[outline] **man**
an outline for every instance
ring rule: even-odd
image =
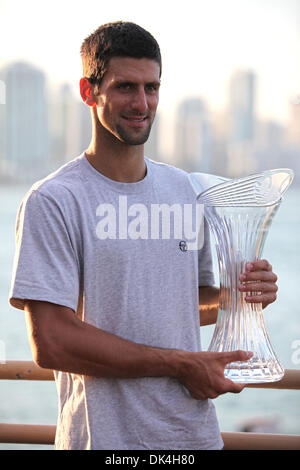
[[[21,204],[17,220],[17,247],[10,301],[13,306],[25,310],[29,338],[35,362],[42,367],[54,369],[59,395],[59,410],[55,449],[221,449],[223,445],[211,399],[225,392],[240,392],[243,387],[224,378],[224,366],[231,361],[250,359],[251,353],[243,351],[220,353],[201,352],[199,333],[199,297],[202,325],[215,323],[218,307],[218,289],[214,287],[208,233],[205,225],[204,246],[199,250],[181,250],[183,240],[162,236],[162,231],[146,225],[154,205],[195,205],[195,197],[186,173],[170,166],[154,162],[144,157],[143,145],[148,138],[158,103],[161,69],[161,59],[158,44],[148,32],[133,23],[118,22],[100,27],[84,41],[81,50],[84,76],[80,82],[81,97],[91,109],[93,129],[92,141],[86,152],[33,186]],[[245,275],[247,291],[256,292],[258,280],[261,296],[250,296],[249,302],[262,302],[265,307],[276,298],[276,277],[267,261],[256,261]],[[147,216],[133,218],[138,212]]]

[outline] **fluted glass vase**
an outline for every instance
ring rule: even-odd
[[[245,302],[246,293],[239,291],[240,276],[246,269],[246,264],[254,260],[261,259],[264,245],[271,223],[279,207],[284,193],[291,184],[293,177],[293,173],[290,169],[269,170],[260,174],[233,180],[195,173],[190,175],[191,181],[197,193],[199,203],[204,204],[204,211],[206,219],[215,238],[220,280],[220,300],[218,316],[212,339],[208,350],[219,352],[239,350],[253,351],[253,355],[250,360],[243,362],[235,362],[228,364],[225,370],[225,376],[235,382],[248,383],[273,382],[281,379],[284,374],[284,370],[278,359],[272,346],[264,322],[262,304]]]

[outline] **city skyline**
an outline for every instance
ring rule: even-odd
[[[297,153],[298,149],[300,94],[300,2],[295,0],[189,0],[184,5],[178,0],[152,1],[148,8],[136,0],[117,0],[112,4],[91,0],[85,9],[78,0],[25,0],[0,0],[0,41],[4,46],[1,51],[0,70],[13,63],[23,61],[46,75],[46,86],[53,97],[50,102],[60,116],[65,113],[68,122],[63,122],[61,117],[49,123],[51,133],[49,150],[52,162],[60,163],[63,146],[66,154],[74,154],[80,140],[89,134],[87,117],[74,121],[76,107],[81,110],[83,116],[87,111],[80,101],[79,82],[82,72],[80,49],[83,39],[101,24],[111,21],[122,20],[136,22],[151,32],[160,44],[163,60],[162,80],[158,116],[149,141],[145,147],[146,152],[169,163],[184,167],[188,164],[178,153],[179,145],[177,132],[180,108],[185,100],[197,100],[205,106],[206,119],[198,133],[194,151],[190,155],[198,167],[197,149],[205,139],[206,155],[201,157],[201,165],[204,171],[212,170],[227,173],[238,174],[242,171],[251,171],[259,165],[253,161],[268,161],[268,166],[274,166],[289,159],[282,154]],[[255,128],[256,145],[228,142],[228,119],[232,121],[230,87],[232,76],[241,71],[251,73],[255,76],[255,98],[252,123]],[[298,165],[297,154],[291,159]],[[197,127],[189,130],[190,134],[197,131]],[[72,136],[77,125],[76,137]],[[288,147],[281,148],[288,141]],[[8,106],[0,103],[0,108]],[[293,141],[293,151],[289,148]]]
[[[137,0],[128,0],[125,5],[121,0],[117,0],[113,4],[90,0],[88,9],[84,9],[78,0],[49,1],[27,0],[0,0],[0,40],[4,45],[1,56],[0,68],[12,61],[24,60],[44,70],[54,84],[66,82],[78,93],[78,84],[81,74],[80,46],[83,39],[102,23],[122,19],[137,22],[153,33],[161,47],[163,59],[163,69],[160,99],[160,111],[168,118],[183,98],[198,95],[207,98],[213,111],[221,112],[226,106],[228,83],[234,70],[243,69],[253,70],[259,80],[257,112],[263,119],[273,119],[283,123],[288,119],[290,101],[299,99],[300,67],[300,4],[298,0],[212,0],[189,0],[184,7],[178,0],[153,1],[150,8],[145,9]]]
[[[174,112],[172,136],[168,132],[159,110],[149,140],[145,146],[145,154],[152,159],[174,164],[187,171],[199,171],[232,177],[236,177],[259,170],[290,166],[298,173],[300,169],[300,121],[299,104],[291,105],[290,123],[286,127],[273,120],[261,120],[256,112],[258,78],[252,71],[240,69],[239,73],[233,73],[227,90],[229,106],[222,115],[211,112],[209,100],[195,96],[182,98]],[[89,108],[82,102],[68,83],[62,83],[60,87],[51,88],[46,74],[41,70],[23,61],[14,63],[0,70],[0,77],[6,84],[6,104],[0,107],[0,172],[2,179],[19,180],[32,180],[39,179],[81,153],[87,148],[91,135],[91,121]],[[172,148],[170,152],[165,151],[165,142],[172,142]]]

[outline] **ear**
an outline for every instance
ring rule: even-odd
[[[87,78],[84,77],[80,79],[80,92],[82,99],[88,106],[93,107],[96,103],[94,99],[92,91],[92,87],[90,83]]]

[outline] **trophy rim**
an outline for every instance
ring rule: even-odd
[[[192,181],[198,175],[199,186],[201,186],[201,176],[206,178],[210,176],[212,180],[221,180],[221,182],[212,185],[197,194],[197,199],[203,199],[203,204],[212,207],[269,207],[281,203],[283,196],[291,184],[294,178],[294,171],[289,168],[275,168],[277,169],[266,170],[262,172],[251,174],[247,176],[236,178],[225,178],[214,175],[209,175],[195,172],[190,174],[190,180],[196,192],[195,186]],[[210,197],[212,191],[217,191],[235,184],[241,184],[253,181],[252,180],[265,178],[278,174],[286,174],[286,176],[283,180],[279,188],[278,198],[268,202],[262,202],[258,201],[247,203],[248,201],[235,203],[234,200],[230,201],[216,202],[205,201],[205,196]]]
[[[244,203],[246,204],[222,203],[224,204],[209,203],[205,202],[203,203],[205,207],[214,207],[219,208],[223,207],[234,208],[263,208],[281,205],[282,201],[283,201],[283,197],[279,197],[281,198],[279,199],[274,202],[263,204],[250,204]]]

